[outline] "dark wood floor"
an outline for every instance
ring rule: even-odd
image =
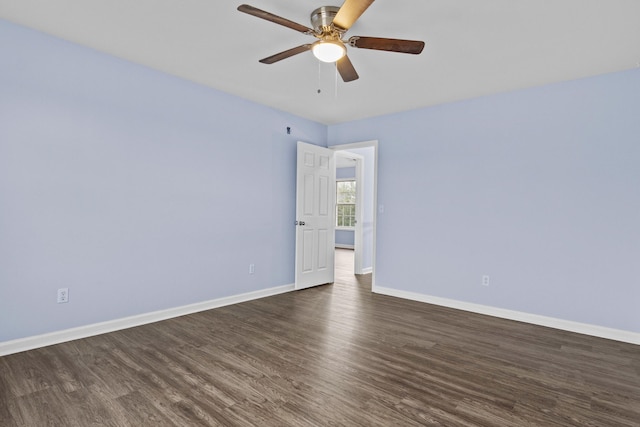
[[[427,426],[640,426],[640,347],[370,293],[370,278],[352,276],[349,261],[338,260],[336,283],[258,300],[0,358],[0,426],[141,426],[145,425],[304,426]],[[352,254],[348,251],[340,251],[340,257]]]

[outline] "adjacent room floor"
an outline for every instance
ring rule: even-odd
[[[335,284],[275,296],[0,358],[0,426],[140,426],[144,425],[303,426],[343,425],[348,426],[640,426],[640,347],[371,293],[370,276],[353,276],[351,251],[338,250]]]

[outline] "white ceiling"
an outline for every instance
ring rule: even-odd
[[[377,0],[346,34],[424,40],[426,49],[418,56],[351,48],[348,53],[361,78],[351,83],[336,82],[335,67],[329,64],[321,64],[308,52],[271,65],[257,63],[260,58],[315,40],[309,36],[237,11],[237,6],[243,2],[308,26],[310,12],[321,5],[341,5],[341,0],[327,3],[323,0],[239,0],[235,1],[192,0],[0,0],[0,17],[94,49],[326,124],[332,124],[522,88],[640,67],[640,0]]]

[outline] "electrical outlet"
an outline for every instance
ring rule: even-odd
[[[57,303],[67,303],[69,300],[69,293],[68,288],[59,288],[57,292]]]
[[[249,265],[249,274],[251,274],[251,275],[255,273],[255,263],[254,265],[253,263]]]
[[[485,286],[489,286],[489,281],[490,277],[487,275],[483,275],[482,278],[482,285]]]

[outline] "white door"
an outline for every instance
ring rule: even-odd
[[[296,231],[295,289],[302,289],[326,283],[332,283],[334,279],[335,213],[335,172],[334,151],[329,149],[301,142],[297,144]]]

